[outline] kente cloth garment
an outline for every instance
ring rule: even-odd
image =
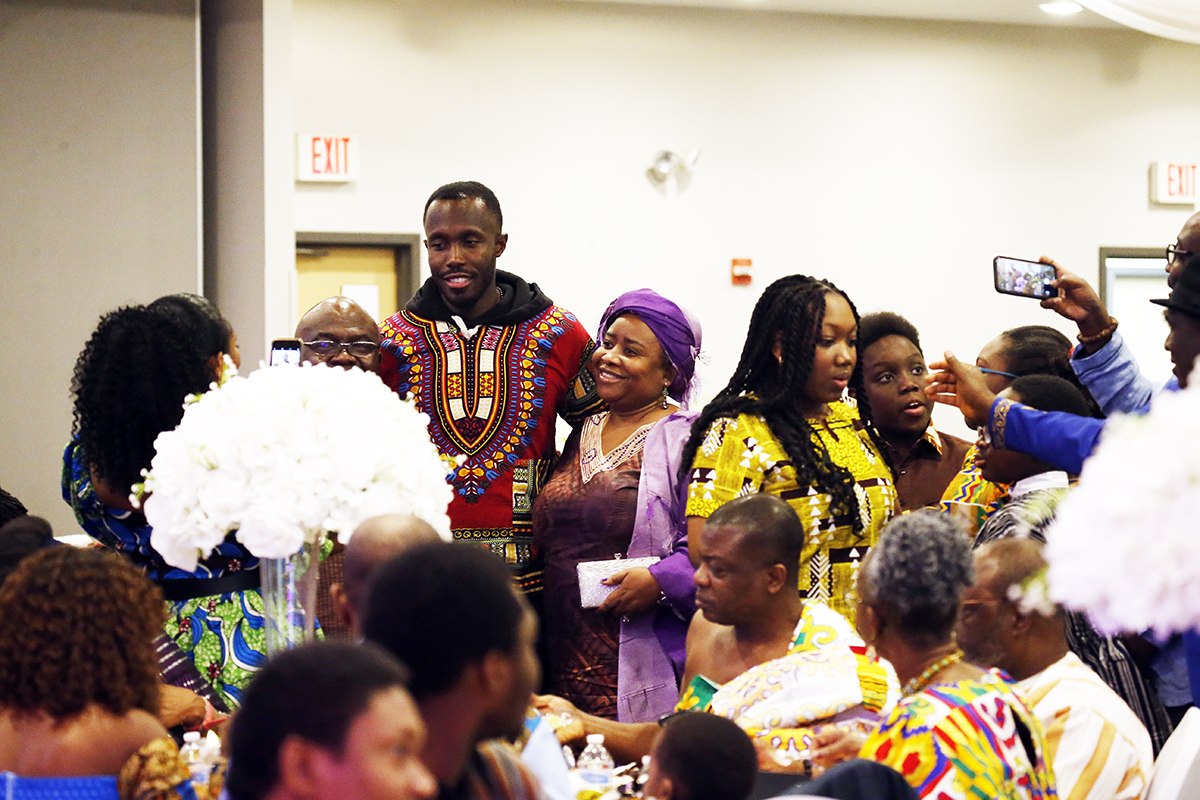
[[[685,509],[687,485],[680,477],[682,453],[698,411],[678,411],[657,423],[651,431],[644,446],[638,488],[637,509],[628,557],[657,557],[662,560],[648,568],[659,583],[663,598],[654,610],[621,620],[618,660],[618,720],[622,722],[652,722],[671,712],[679,696],[679,684],[686,662],[686,633],[694,611],[694,571],[689,560]]]
[[[190,780],[190,772],[180,757],[178,747],[169,736],[147,742],[122,765],[119,775],[67,777],[23,777],[10,772],[0,772],[0,796],[8,800],[209,800],[208,793],[195,791]]]
[[[767,741],[782,767],[801,758],[811,743],[812,731],[817,725],[837,721],[870,723],[878,719],[879,714],[891,706],[899,695],[898,684],[891,666],[869,656],[862,640],[841,615],[820,603],[805,601],[788,654],[753,667],[721,686],[700,675],[694,676],[677,703],[678,711],[705,711],[727,717],[744,729],[753,738]]]
[[[965,521],[969,516],[971,529],[969,533],[973,536],[980,530],[989,517],[997,511],[1008,498],[1008,486],[985,481],[975,461],[978,449],[972,444],[965,456],[961,470],[953,477],[943,493],[939,506],[941,511],[954,514],[957,519]]]
[[[509,745],[499,740],[493,740],[478,744],[469,762],[465,773],[457,785],[453,787],[439,787],[438,800],[542,800],[543,795],[536,779]]]
[[[1059,796],[1073,800],[1136,800],[1146,792],[1154,763],[1154,755],[1148,732],[1123,700],[1074,654],[1068,653],[1052,665],[1017,684],[1027,704],[1042,724],[1046,738],[1048,758],[1053,768]]]
[[[763,419],[748,414],[714,420],[705,434],[692,463],[686,516],[708,517],[719,507],[734,498],[762,491],[781,497],[794,509],[805,527],[805,543],[801,555],[798,584],[802,596],[828,605],[853,623],[855,611],[855,584],[858,565],[896,509],[896,494],[889,468],[863,426],[855,406],[840,401],[829,404],[829,417],[809,420],[815,446],[826,451],[831,461],[852,472],[862,528],[856,533],[848,516],[831,516],[830,495],[812,486],[798,486],[796,468]]]
[[[895,485],[901,513],[938,505],[951,481],[960,473],[966,456],[972,446],[963,439],[938,431],[931,424],[922,436],[902,458],[896,458],[896,452],[892,452],[895,475]]]
[[[552,472],[555,455],[555,417],[561,414],[573,426],[602,407],[585,366],[593,348],[592,340],[573,314],[554,305],[536,286],[508,273],[497,270],[497,284],[503,294],[498,305],[477,321],[458,318],[446,307],[430,278],[402,310],[381,324],[381,378],[402,397],[410,398],[430,419],[429,434],[446,464],[454,495],[448,510],[453,537],[484,546],[508,562],[522,592],[541,590],[541,562],[533,551],[531,523],[534,498]]]
[[[979,800],[993,798],[1029,800],[1058,797],[1041,726],[1002,673],[994,670],[979,679],[935,684],[918,693],[901,700],[877,731],[869,735],[858,756],[881,763],[899,771],[921,797],[951,800]]]
[[[167,602],[166,634],[191,660],[197,672],[212,686],[227,709],[237,708],[253,674],[266,662],[265,631],[261,590],[254,588]],[[195,572],[188,572],[169,566],[151,546],[152,528],[141,513],[113,509],[105,505],[96,494],[81,443],[73,441],[64,452],[63,497],[72,507],[83,531],[103,545],[121,553],[159,585],[167,587],[171,581],[222,578],[258,569],[258,560],[229,535],[214,554],[200,561]]]
[[[607,411],[586,419],[580,429],[571,435],[553,475],[539,494],[534,509],[535,540],[544,560],[544,632],[548,656],[544,669],[547,692],[565,697],[584,712],[615,720],[617,713],[617,687],[619,618],[595,608],[581,608],[577,564],[582,561],[605,560],[626,556],[633,530],[644,442],[653,424],[642,426],[608,453],[602,453],[601,434]]]
[[[1158,753],[1173,729],[1169,718],[1157,694],[1152,680],[1139,666],[1120,637],[1104,635],[1095,629],[1085,612],[1066,611],[1066,635],[1069,649],[1129,706],[1149,734],[1153,752]],[[1045,533],[1055,518],[1057,508],[1068,492],[1066,473],[1056,472],[1034,476],[1012,485],[1012,498],[986,522],[975,541],[976,548],[1001,538],[1028,536],[1045,543]],[[1056,486],[1029,491],[1025,488],[1035,479],[1044,479],[1048,475],[1057,476]]]

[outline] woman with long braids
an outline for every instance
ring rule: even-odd
[[[690,464],[687,510],[689,531],[694,533],[711,513],[730,499],[755,491],[779,495],[798,513],[807,534],[801,557],[799,587],[804,597],[827,604],[850,620],[854,618],[854,582],[857,565],[896,510],[897,498],[880,435],[869,422],[870,414],[845,399],[846,388],[855,388],[861,406],[867,402],[860,387],[851,387],[857,356],[856,338],[859,315],[847,295],[828,281],[794,274],[771,283],[756,304],[738,366],[728,384],[701,412],[683,453],[682,464]]]

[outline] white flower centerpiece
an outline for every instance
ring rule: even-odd
[[[1071,608],[1087,611],[1098,628],[1110,632],[1152,629],[1161,634],[1200,628],[1200,548],[1195,534],[1200,480],[1200,386],[1181,391],[1160,393],[1148,415],[1111,417],[1096,452],[1085,463],[1078,486],[1065,498],[1047,534],[1046,554],[1051,598]]]
[[[138,494],[152,531],[151,544],[172,566],[191,571],[231,534],[251,553],[261,559],[269,652],[312,637],[318,550],[326,534],[336,533],[344,543],[360,521],[383,512],[410,513],[425,520],[446,539],[451,538],[446,510],[451,497],[445,467],[427,433],[428,418],[387,388],[374,373],[321,366],[262,367],[245,378],[233,377],[204,394],[189,398],[179,426],[156,437],[154,457]]]

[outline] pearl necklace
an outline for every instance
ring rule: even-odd
[[[920,675],[904,684],[901,691],[903,696],[908,696],[918,693],[927,687],[935,676],[943,670],[962,659],[964,654],[960,649],[955,651],[930,665]]]

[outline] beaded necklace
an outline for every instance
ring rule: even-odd
[[[921,674],[905,683],[901,690],[902,696],[908,696],[918,693],[927,687],[935,676],[943,670],[962,659],[964,654],[961,650],[956,650],[928,666]]]

